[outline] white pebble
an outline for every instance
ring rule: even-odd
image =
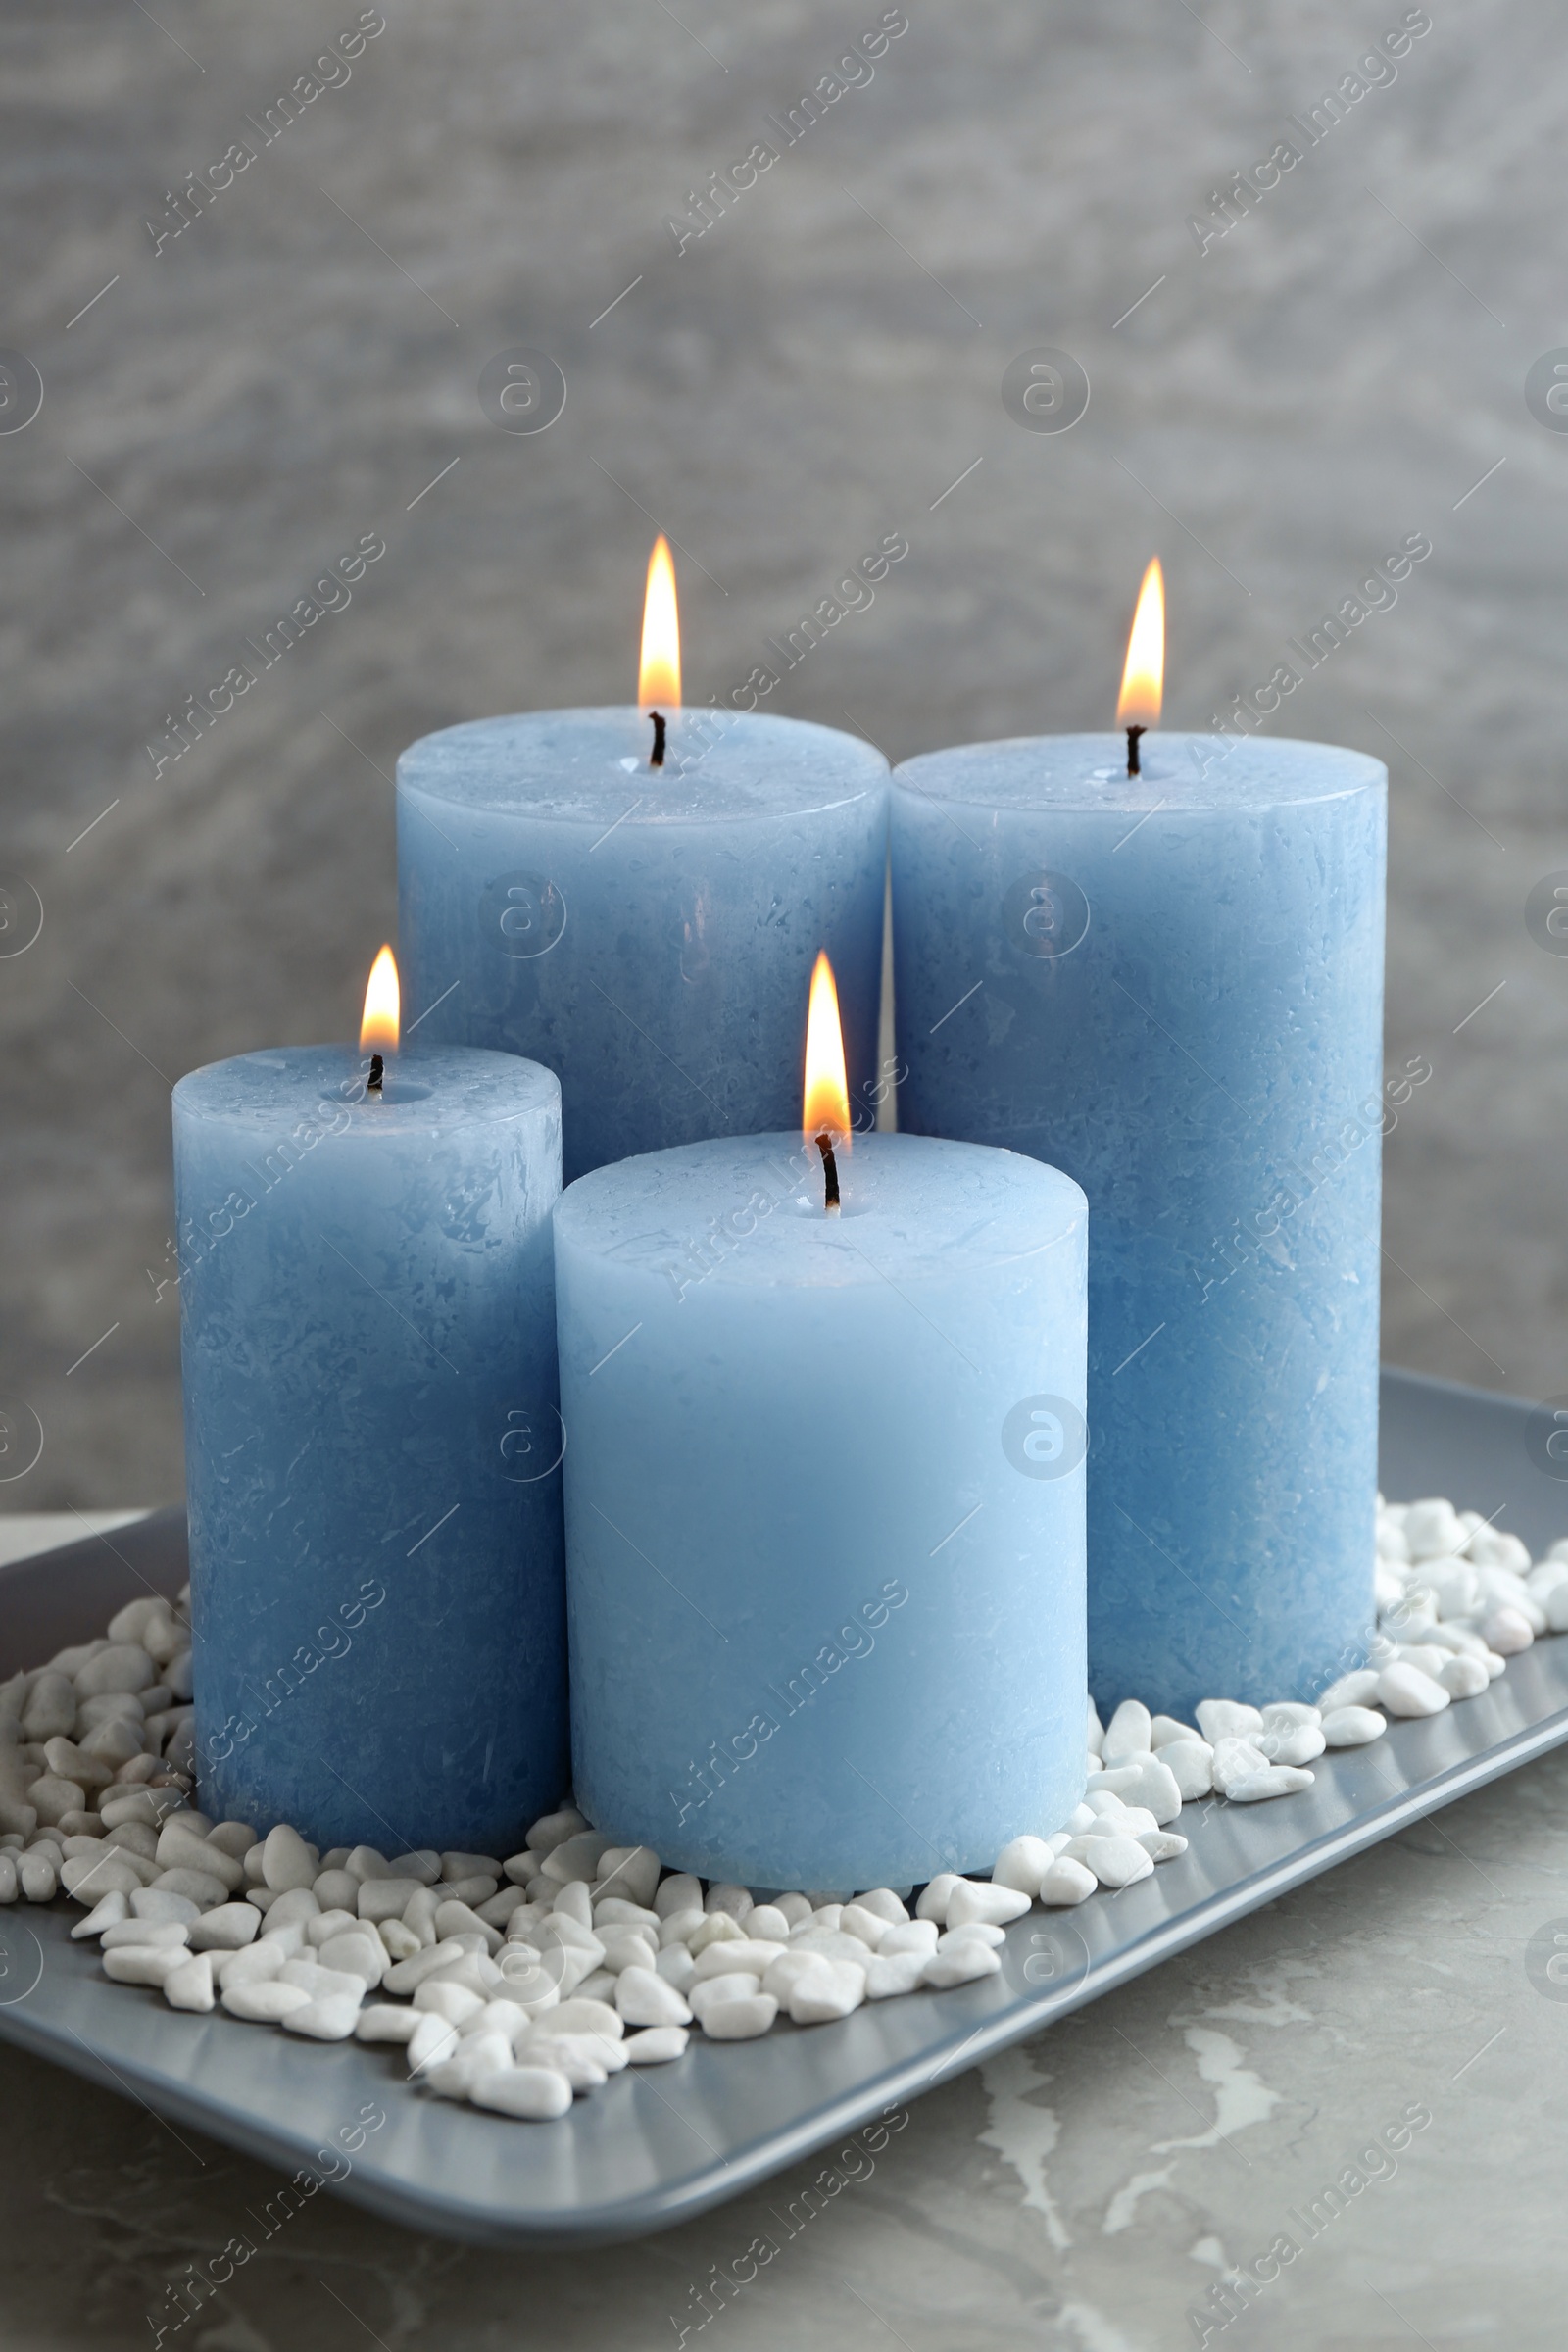
[[[472,2088],[483,2078],[499,2072],[511,2071],[514,2060],[510,2036],[498,2030],[474,2033],[461,2042],[455,2054],[425,2070],[423,2078],[427,2086],[439,2095],[463,2099],[468,2097]]]
[[[263,1845],[262,1873],[265,1886],[276,1893],[311,1888],[318,1874],[317,1863],[305,1842],[292,1827],[280,1823],[270,1831]]]
[[[1489,1688],[1492,1679],[1484,1662],[1476,1657],[1464,1654],[1452,1655],[1441,1670],[1438,1679],[1453,1699],[1464,1699],[1478,1695]]]
[[[1085,1863],[1102,1886],[1120,1888],[1152,1874],[1154,1866],[1149,1854],[1131,1837],[1092,1836],[1082,1841],[1082,1853],[1073,1857]]]
[[[599,1858],[598,1892],[621,1894],[640,1905],[650,1904],[659,1885],[662,1867],[659,1856],[648,1846],[607,1847]]]
[[[183,1964],[188,1956],[183,1946],[166,1945],[125,1944],[116,1946],[105,1953],[103,1959],[104,1972],[116,1983],[161,1986],[173,1969]]]
[[[1249,1737],[1263,1726],[1261,1711],[1249,1705],[1222,1699],[1204,1699],[1195,1710],[1200,1731],[1208,1743],[1217,1747],[1222,1740]]]
[[[787,1914],[772,1902],[755,1905],[743,1924],[748,1938],[783,1942],[787,1941],[792,1924]]]
[[[758,2037],[767,2033],[778,2013],[778,2004],[773,1997],[759,1989],[740,1999],[733,1999],[705,2009],[701,2020],[706,2036],[717,2040],[738,2040]]]
[[[475,2082],[468,2097],[475,2106],[519,2120],[554,2121],[566,2114],[571,2107],[573,2092],[565,2077],[552,2068],[529,2064],[489,2072]]]
[[[960,1879],[950,1892],[946,1922],[950,1929],[977,1922],[999,1927],[1023,1915],[1030,1906],[1030,1895],[997,1884]]]
[[[890,1928],[879,1948],[879,1956],[891,1958],[913,1952],[926,1956],[935,1949],[941,1932],[936,1922],[929,1920],[914,1920]]]
[[[226,2012],[247,2022],[279,2023],[289,2012],[309,2005],[311,1996],[302,1988],[274,1980],[247,1980],[234,1984],[224,1982],[220,2003]]]
[[[1051,1846],[1039,1837],[1024,1835],[1011,1839],[999,1854],[991,1872],[993,1884],[1015,1890],[1031,1897],[1036,1893],[1041,1880],[1055,1858]]]
[[[1379,1670],[1369,1667],[1351,1671],[1339,1678],[1321,1695],[1318,1702],[1321,1714],[1326,1718],[1329,1713],[1348,1706],[1366,1707],[1376,1699],[1379,1677]]]
[[[210,1952],[199,1952],[185,1959],[165,1978],[163,1987],[166,2001],[172,2007],[202,2013],[211,2011],[215,2004],[213,1961]]]
[[[484,1995],[470,1987],[441,1978],[428,1980],[420,1984],[414,1995],[413,2007],[418,2012],[438,2016],[456,2027],[479,2013],[485,2005]]]
[[[684,2054],[690,2039],[689,2031],[683,2024],[655,2027],[628,2036],[624,2044],[627,2061],[631,2065],[662,2064],[677,2059]]]
[[[760,1979],[768,1967],[789,1946],[746,1938],[709,1945],[694,1962],[694,1981],[700,1983],[729,1973],[750,1973]],[[857,1937],[842,1938],[854,1948],[844,1956],[864,1960],[867,1948]]]
[[[1152,1718],[1151,1748],[1155,1752],[1176,1741],[1197,1740],[1200,1736],[1196,1728],[1166,1714],[1156,1714]]]
[[[128,1919],[129,1909],[125,1891],[115,1890],[105,1894],[91,1911],[74,1924],[71,1932],[73,1939],[101,1936],[106,1930]]]
[[[972,1936],[962,1936],[945,1949],[937,1951],[923,1964],[921,1983],[935,1989],[945,1989],[1000,1972],[1000,1954]]]
[[[1408,1505],[1402,1523],[1409,1558],[1417,1562],[1436,1557],[1451,1556],[1462,1549],[1469,1539],[1450,1502],[1445,1498],[1427,1498]]]
[[[869,1949],[874,1952],[889,1930],[890,1922],[856,1901],[843,1906],[839,1925],[843,1932],[853,1936]],[[750,1932],[750,1919],[747,1923]]]
[[[1208,1795],[1213,1788],[1212,1771],[1213,1747],[1206,1741],[1195,1737],[1167,1742],[1158,1752],[1158,1759],[1172,1776],[1182,1801],[1192,1801]]]
[[[101,1940],[101,1949],[167,1947],[185,1952],[188,1948],[189,1932],[183,1923],[172,1922],[155,1923],[127,1920],[104,1931]]]
[[[791,1989],[788,2004],[791,2017],[797,2025],[821,2023],[847,2016],[865,1999],[865,1968],[852,1961],[835,1960],[822,1956],[798,1978]]]
[[[683,1992],[695,1978],[695,1964],[690,1953],[683,1944],[675,1943],[662,1950],[655,1961],[656,1973],[679,1992]]]
[[[1091,1785],[1090,1803],[1097,1788],[1118,1794],[1125,1804],[1142,1807],[1152,1814],[1157,1826],[1164,1826],[1175,1819],[1181,1810],[1182,1792],[1167,1757],[1147,1753],[1099,1777]]]
[[[1188,1850],[1189,1840],[1178,1833],[1156,1827],[1156,1830],[1141,1832],[1136,1840],[1156,1864],[1176,1857]]]
[[[958,1883],[957,1874],[945,1871],[933,1877],[919,1897],[916,1907],[916,1916],[921,1919],[933,1920],[940,1926],[946,1925],[947,1907],[952,1890]]]
[[[1311,1723],[1274,1728],[1267,1725],[1256,1735],[1254,1743],[1271,1763],[1288,1766],[1306,1765],[1324,1752],[1327,1742],[1314,1709],[1314,1719]]]
[[[868,1953],[864,1971],[864,1989],[866,2000],[878,2000],[912,1993],[921,1982],[928,1953],[912,1949],[885,1956],[880,1953]]]
[[[378,1988],[389,1964],[387,1953],[378,1936],[361,1930],[351,1931],[326,1938],[318,1948],[321,1965],[362,1976],[368,1987]]]
[[[745,1930],[732,1914],[724,1910],[705,1915],[700,1925],[691,1931],[685,1940],[695,1959],[713,1942],[727,1940],[746,1941]],[[667,1922],[663,1934],[670,1932]]]
[[[1322,1727],[1327,1746],[1332,1749],[1356,1746],[1368,1743],[1384,1735],[1387,1729],[1385,1716],[1373,1709],[1359,1704],[1345,1704],[1324,1713]]]
[[[946,1930],[939,1937],[935,1949],[939,1951],[944,1950],[962,1938],[972,1938],[984,1943],[989,1947],[1001,1949],[1005,1943],[1005,1933],[1001,1927],[986,1922],[974,1921]]]
[[[1251,1777],[1268,1766],[1268,1759],[1252,1740],[1234,1736],[1221,1736],[1215,1742],[1211,1768],[1214,1788],[1228,1797],[1233,1784]]]
[[[1095,1891],[1099,1883],[1094,1872],[1083,1862],[1060,1855],[1043,1875],[1038,1891],[1038,1899],[1045,1907],[1062,1907],[1076,1905]]]
[[[1313,1785],[1315,1775],[1309,1770],[1266,1764],[1262,1769],[1238,1779],[1224,1791],[1229,1802],[1251,1803],[1297,1792]]]
[[[1152,1740],[1152,1718],[1148,1707],[1136,1699],[1125,1699],[1116,1709],[1105,1731],[1100,1751],[1104,1765],[1108,1767],[1150,1752]]]
[[[559,1885],[579,1882],[590,1885],[597,1876],[599,1860],[609,1846],[609,1840],[596,1832],[585,1830],[574,1834],[552,1847],[545,1857],[542,1876]]]
[[[215,1977],[225,1986],[268,1981],[278,1978],[288,1956],[280,1940],[257,1941],[232,1953],[220,1954],[215,1965]]]
[[[552,2012],[549,2021],[549,2032],[560,2034],[589,2034],[617,2043],[623,2037],[624,2024],[614,2008],[599,2000],[580,1996],[562,2001]]]
[[[356,2020],[356,2037],[366,2042],[407,2045],[421,2021],[422,2013],[400,2003],[377,2003],[361,2009]]]
[[[564,2076],[575,2093],[601,2087],[609,2078],[610,2067],[599,2062],[600,2052],[609,2057],[610,2046],[581,2035],[552,2035],[547,2031],[527,2034],[515,2047],[516,2063],[545,2065]]]
[[[262,1924],[260,1914],[247,1902],[234,1902],[218,1906],[204,1914],[190,1926],[191,1946],[198,1950],[211,1949],[235,1950],[249,1944],[257,1936]]]
[[[633,1967],[622,1971],[616,1983],[615,2005],[618,2013],[627,2024],[642,2027],[684,2026],[693,2014],[687,2002],[675,1987],[650,1968]]]
[[[455,2052],[459,2039],[458,2029],[444,2017],[432,2012],[425,2012],[406,2044],[409,2075],[418,2074],[431,2065],[441,2063]]]
[[[1401,1717],[1427,1717],[1442,1711],[1450,1703],[1449,1693],[1438,1681],[1408,1663],[1398,1661],[1385,1669],[1379,1677],[1377,1694],[1380,1703],[1392,1714]]]
[[[1104,1730],[1092,1697],[1088,1702],[1087,1725],[1087,1741],[1089,1753],[1099,1756],[1103,1749]]]
[[[703,1905],[702,1882],[691,1874],[677,1873],[662,1882],[652,1899],[652,1906],[661,1919],[666,1919],[678,1912],[693,1909],[701,1913]]]
[[[1521,1611],[1515,1607],[1503,1606],[1494,1609],[1481,1620],[1478,1630],[1482,1639],[1493,1651],[1505,1657],[1518,1654],[1532,1645],[1535,1637],[1530,1624]]]
[[[22,1894],[30,1903],[46,1903],[53,1900],[58,1890],[58,1876],[55,1864],[47,1853],[32,1849],[17,1857],[18,1884]]]

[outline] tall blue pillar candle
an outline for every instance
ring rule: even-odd
[[[842,1213],[825,1214],[822,1166],[796,1133],[688,1146],[598,1170],[567,1190],[555,1215],[566,1506],[575,1798],[598,1828],[706,1876],[769,1887],[858,1889],[987,1867],[1013,1835],[1055,1831],[1083,1790],[1085,1201],[1074,1183],[1027,1158],[956,1143],[870,1134],[840,1159]]]
[[[1008,1146],[1063,1167],[1090,1201],[1089,1604],[1091,1685],[1102,1705],[1132,1695],[1180,1713],[1209,1694],[1259,1702],[1307,1695],[1356,1654],[1371,1620],[1376,1435],[1386,775],[1374,759],[1303,742],[1154,735],[1144,741],[1142,776],[1130,778],[1121,736],[1066,736],[977,745],[912,760],[894,778],[893,861],[901,1127]]]
[[[464,1049],[415,1049],[389,1062],[381,1098],[367,1093],[363,1058],[344,1048],[250,1053],[183,1077],[173,1095],[199,1786],[204,1809],[265,1829],[283,1819],[319,1843],[507,1852],[567,1785],[564,1617],[550,1215],[560,1189],[560,1093],[551,1074],[514,1056]]]
[[[398,768],[400,927],[407,1000],[423,1036],[524,1054],[557,1071],[563,1084],[565,1181],[610,1161],[689,1141],[785,1126],[798,1116],[799,1021],[816,953],[826,948],[854,1015],[846,1035],[853,1102],[871,1123],[886,855],[887,766],[872,746],[837,730],[768,715],[687,709],[670,716],[663,765],[652,767],[650,718],[631,708],[551,711],[469,722],[421,739],[403,754]]]

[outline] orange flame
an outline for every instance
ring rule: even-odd
[[[666,538],[659,535],[649,560],[641,645],[638,703],[645,710],[658,707],[668,712],[681,708],[681,669],[679,625],[674,568]]]
[[[397,1050],[400,1039],[400,982],[394,956],[389,945],[383,945],[371,968],[367,989],[360,1034],[361,1053],[373,1049]]]
[[[1163,575],[1157,555],[1146,569],[1133,619],[1116,717],[1117,727],[1157,727],[1161,715],[1165,631]]]
[[[844,1048],[836,986],[832,968],[824,952],[818,952],[811,982],[806,1044],[803,1132],[808,1140],[825,1131],[849,1144],[850,1116]]]

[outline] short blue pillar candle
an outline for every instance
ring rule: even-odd
[[[1084,1788],[1083,1444],[1086,1206],[1077,1185],[1029,1158],[959,1143],[871,1134],[838,1156],[843,1210],[827,1214],[821,1161],[798,1132],[688,1146],[596,1171],[565,1192],[556,1214],[576,1799],[599,1829],[701,1874],[756,1886],[855,1890],[989,1867],[1006,1839],[1059,1828]]]
[[[550,1215],[560,1189],[560,1091],[549,1071],[503,1054],[441,1047],[389,1056],[381,1094],[366,1092],[366,1059],[344,1048],[254,1053],[190,1073],[173,1092],[199,1790],[204,1810],[265,1829],[284,1819],[318,1843],[508,1852],[567,1785],[564,1616]]]
[[[1145,738],[1142,775],[1130,778],[1122,736],[1083,735],[980,744],[911,760],[894,777],[893,858],[901,1127],[1004,1145],[1045,1158],[1076,1177],[1090,1200],[1089,1607],[1091,1687],[1103,1706],[1130,1694],[1178,1712],[1212,1694],[1258,1702],[1307,1695],[1357,1655],[1371,1619],[1376,1441],[1386,771],[1354,752],[1285,740],[1227,741],[1164,733]]]
[[[406,1000],[422,1037],[524,1054],[558,1072],[563,1086],[565,1180],[625,1156],[699,1139],[780,1127],[796,1117],[801,1016],[816,953],[826,949],[851,1013],[845,1030],[852,1097],[861,1123],[872,1123],[886,856],[887,762],[867,742],[833,729],[769,715],[690,709],[669,716],[662,765],[653,766],[650,717],[636,708],[567,710],[473,721],[427,736],[403,753],[398,769],[400,933]]]

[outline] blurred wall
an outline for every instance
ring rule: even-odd
[[[727,688],[884,533],[906,535],[908,558],[788,677],[774,707],[864,731],[894,758],[970,737],[1106,722],[1141,567],[1157,548],[1170,585],[1170,722],[1205,726],[1409,533],[1433,551],[1266,723],[1377,753],[1394,778],[1388,1056],[1431,1061],[1388,1147],[1386,1352],[1393,1360],[1527,1395],[1567,1389],[1561,1131],[1568,964],[1524,908],[1533,884],[1568,864],[1560,642],[1568,615],[1568,424],[1525,379],[1567,337],[1555,148],[1568,102],[1568,58],[1540,0],[1449,7],[1087,0],[908,0],[907,24],[788,146],[777,123],[884,16],[847,0],[576,0],[568,9],[459,0],[233,10],[210,0],[15,0],[0,21],[0,209],[7,425],[43,381],[40,414],[1,438],[0,857],[0,1390],[39,1415],[44,1454],[0,1508],[168,1500],[181,1486],[167,1095],[183,1070],[246,1047],[349,1034],[369,957],[395,922],[391,769],[409,738],[468,714],[632,697],[643,567],[656,521],[677,541],[691,701]],[[176,760],[171,721],[366,535],[386,547],[354,589]],[[499,430],[475,390],[487,360],[515,344],[549,353],[569,386],[564,413],[537,436]],[[1093,395],[1070,431],[1025,430],[1001,395],[1008,362],[1037,345],[1071,353]],[[681,251],[667,221],[761,140],[781,156]],[[1388,33],[1397,62],[1357,64]]]

